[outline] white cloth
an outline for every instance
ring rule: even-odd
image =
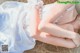
[[[35,44],[36,44],[35,39],[31,37],[27,29],[26,33],[25,30],[23,28],[22,19],[25,18],[26,20],[26,25],[27,23],[26,27],[28,30],[29,18],[28,19],[27,15],[30,10],[29,6],[30,8],[29,4],[30,6],[30,3],[23,3],[19,2],[15,1],[17,2],[10,1],[6,1],[8,2],[4,2],[4,3],[0,5],[0,46],[3,45],[8,45],[8,50],[9,48],[8,53],[23,53],[24,50],[29,50],[33,48],[34,48]]]

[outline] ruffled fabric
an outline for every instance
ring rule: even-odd
[[[30,8],[28,7],[30,7],[32,3],[35,4],[39,4],[36,2],[37,0],[34,1],[37,3],[30,2],[32,1],[28,1],[28,3],[24,3],[15,1],[10,1],[4,2],[4,3],[0,5],[0,49],[2,45],[8,45],[8,53],[22,53],[26,50],[30,50],[30,49],[34,48],[35,44],[36,44],[35,39],[31,37],[29,32],[28,31],[29,26],[28,28],[29,20],[30,20],[27,16],[27,15],[30,10]],[[26,30],[26,33],[23,27],[23,23],[22,23],[25,19],[26,21],[27,26],[26,24],[27,32]],[[41,0],[37,1],[40,2],[40,1]]]

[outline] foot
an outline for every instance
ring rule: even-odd
[[[80,44],[80,35],[78,33],[75,38],[74,37],[73,41],[78,48]]]

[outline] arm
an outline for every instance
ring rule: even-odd
[[[32,37],[36,35],[38,32],[38,24],[40,20],[39,17],[39,8],[38,8],[35,6],[33,6],[31,10],[29,12],[28,17],[30,18],[29,27],[30,33]]]
[[[42,18],[43,18],[38,27],[39,30],[50,34],[58,37],[65,38],[70,38],[71,39],[75,37],[74,35],[73,37],[73,34],[76,35],[76,33],[69,31],[63,29],[59,27],[55,24],[50,23],[56,20],[55,19],[61,15],[65,10],[72,6],[73,5],[67,4],[56,4],[55,2],[54,7],[53,6],[48,9],[46,13],[43,14]]]

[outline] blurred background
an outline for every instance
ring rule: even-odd
[[[26,51],[23,52],[26,53],[80,53],[80,47],[74,49],[70,49],[59,47],[54,46],[47,44],[37,41],[37,43],[34,49]],[[24,2],[28,2],[25,0],[0,0],[0,3],[2,3],[6,1],[15,1]],[[78,12],[79,14],[80,12],[80,4],[76,4],[76,8]],[[45,4],[51,3],[50,0],[42,0],[46,3]],[[67,46],[68,46],[68,45],[67,44]]]

